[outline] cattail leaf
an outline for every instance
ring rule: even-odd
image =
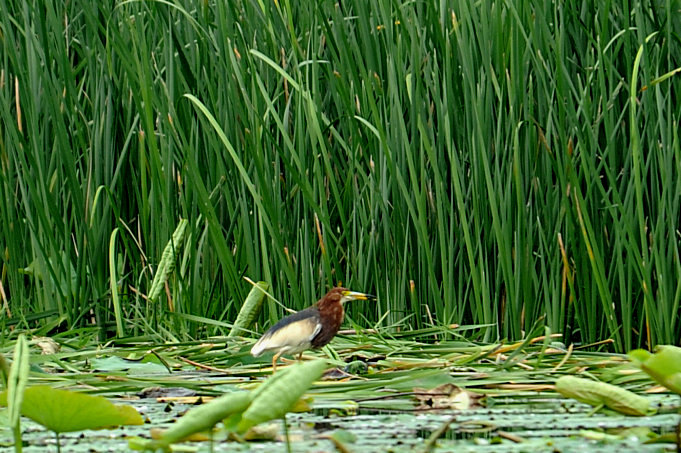
[[[243,330],[248,329],[254,320],[259,315],[265,295],[265,291],[269,290],[269,283],[262,281],[260,281],[253,286],[242,306],[230,332],[229,331],[228,337],[232,337],[240,334]]]
[[[297,402],[315,381],[319,379],[327,366],[325,360],[317,360],[306,363],[294,365],[278,372],[266,381],[257,389],[253,393],[254,401],[244,413],[238,426],[238,432],[245,432],[251,427],[270,420],[281,418],[294,407]]]
[[[629,415],[643,416],[647,415],[651,412],[649,399],[622,388],[606,383],[589,380],[572,376],[563,376],[556,381],[555,386],[556,390],[562,395],[593,406],[605,406],[615,411]]]
[[[152,302],[156,300],[161,293],[164,285],[175,266],[176,256],[179,251],[179,247],[183,240],[188,222],[186,219],[181,219],[173,234],[171,239],[166,246],[164,250],[150,289],[148,293],[148,299]]]
[[[657,346],[655,354],[652,354],[645,350],[635,350],[630,352],[629,355],[637,365],[657,382],[675,393],[681,394],[681,348],[669,345]]]

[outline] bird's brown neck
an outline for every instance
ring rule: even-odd
[[[313,340],[313,347],[321,347],[329,343],[334,336],[335,336],[339,329],[344,317],[344,309],[342,304],[340,301],[340,294],[336,297],[328,297],[328,296],[317,302],[316,307],[319,311],[322,328],[317,336]]]

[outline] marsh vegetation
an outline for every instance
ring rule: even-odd
[[[628,363],[627,351],[679,343],[681,179],[680,121],[681,3],[515,1],[441,2],[141,1],[111,2],[0,0],[0,349],[11,359],[19,333],[29,337],[32,369],[28,383],[58,385],[117,397],[136,392],[146,378],[129,378],[128,361],[141,358],[176,372],[218,367],[226,376],[264,377],[267,360],[255,361],[246,353],[254,338],[290,310],[302,310],[336,284],[377,295],[377,302],[348,305],[344,335],[318,354],[343,370],[355,355],[376,376],[348,379],[349,399],[358,402],[404,381],[405,391],[432,369],[482,393],[473,376],[485,375],[497,385],[529,381],[534,385],[551,385],[562,374],[582,374],[638,392],[655,387],[637,368],[620,375],[600,360]],[[261,312],[245,330],[232,331],[254,280],[270,285]],[[121,382],[112,369],[99,373],[93,363],[114,358],[123,360]],[[61,348],[39,355],[44,336]],[[333,385],[315,383],[309,392],[320,397]]]

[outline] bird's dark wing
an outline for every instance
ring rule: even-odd
[[[282,319],[269,329],[256,343],[251,350],[251,354],[257,357],[265,352],[273,350],[284,350],[287,352],[300,352],[306,349],[310,348],[312,340],[319,332],[322,327],[319,312],[315,307],[311,307],[288,316]]]

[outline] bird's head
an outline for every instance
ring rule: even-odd
[[[323,297],[318,302],[318,306],[328,306],[338,304],[342,305],[348,301],[357,300],[364,300],[375,299],[375,296],[368,294],[349,290],[346,288],[340,287],[336,287],[332,289]]]

